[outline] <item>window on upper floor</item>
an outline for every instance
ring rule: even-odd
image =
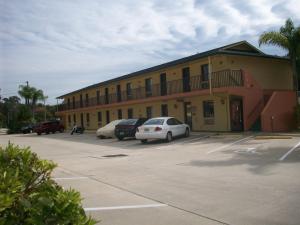
[[[81,93],[80,96],[80,107],[83,107],[83,97]]]
[[[147,78],[146,80],[145,78],[145,87],[146,97],[152,96],[152,79],[151,78]]]
[[[121,85],[117,85],[117,100],[119,103],[122,99],[121,98]]]
[[[126,86],[126,91],[127,99],[131,99],[132,95],[132,90],[131,83],[127,83]]]
[[[88,107],[89,105],[89,97],[88,93],[86,93],[85,98],[85,106]]]
[[[97,104],[100,104],[100,91],[98,90],[97,89],[96,94]]]
[[[109,104],[109,89],[107,88],[105,88],[105,104]]]
[[[68,98],[67,101],[67,106],[69,110],[71,107],[70,98]]]
[[[76,105],[75,100],[75,96],[73,96],[72,99],[72,104],[74,110],[75,108],[75,103]]]
[[[209,68],[208,64],[203,64],[205,65],[201,65],[201,88],[205,89],[209,88]]]

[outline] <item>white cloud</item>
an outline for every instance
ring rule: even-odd
[[[180,0],[176,1],[166,0],[162,1],[158,0],[124,0],[106,1],[88,0],[84,1],[76,0],[55,1],[39,0],[29,0],[25,2],[17,0],[0,0],[0,73],[1,88],[8,92],[16,89],[13,82],[22,82],[30,78],[34,84],[45,88],[45,92],[51,92],[51,98],[70,90],[139,69],[226,44],[245,39],[256,45],[258,36],[263,30],[277,29],[283,24],[286,18],[291,17],[299,25],[300,17],[298,10],[300,6],[299,0],[213,0]],[[263,48],[276,53],[281,53],[273,48]],[[58,80],[65,85],[61,86],[57,84]]]

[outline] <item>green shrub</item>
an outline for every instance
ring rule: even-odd
[[[39,159],[35,153],[31,152],[29,148],[21,148],[12,144],[8,144],[5,148],[0,147],[0,225],[37,224],[49,225],[66,224],[82,225],[81,224],[91,225],[96,223],[93,219],[87,217],[82,207],[80,194],[73,189],[65,190],[51,179],[51,173],[56,166],[53,162]]]

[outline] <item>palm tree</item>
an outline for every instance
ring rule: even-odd
[[[296,27],[295,27],[293,22],[290,18],[286,20],[285,25],[281,27],[279,31],[275,31],[265,32],[264,33],[260,35],[259,42],[259,47],[263,44],[268,44],[277,46],[283,49],[288,51],[288,54],[287,54],[290,59],[292,67],[293,73],[293,81],[294,89],[298,91],[298,86],[297,65],[297,60],[299,60],[300,56],[300,26]]]
[[[33,120],[34,118],[34,114],[36,105],[38,101],[40,101],[44,100],[45,97],[42,90],[34,88],[35,87],[31,87],[32,94],[31,99],[31,105]]]
[[[26,85],[21,85],[19,86],[20,90],[18,92],[19,95],[25,99],[25,104],[28,105],[29,105],[29,101],[32,97],[32,88],[30,86]]]
[[[20,85],[19,95],[25,99],[25,103],[26,105],[30,105],[32,113],[33,120],[34,118],[34,113],[36,105],[38,101],[43,101],[45,97],[42,90],[38,89],[37,89],[34,87],[22,85]]]

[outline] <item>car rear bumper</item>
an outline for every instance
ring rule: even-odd
[[[137,140],[138,138],[139,140],[148,139],[165,139],[166,137],[166,133],[164,132],[151,132],[147,133],[143,132],[137,132],[135,136]]]

